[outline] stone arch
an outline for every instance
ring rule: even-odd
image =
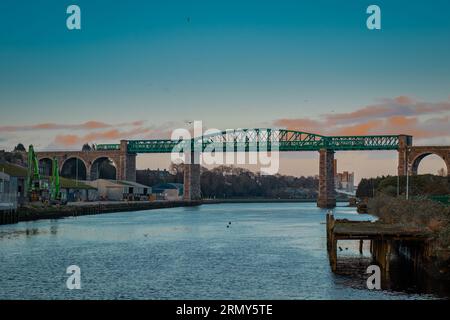
[[[50,176],[52,175],[52,171],[53,161],[50,157],[43,157],[38,160],[39,166],[39,173],[42,175],[46,176]]]
[[[118,169],[116,161],[112,158],[107,156],[99,156],[92,161],[89,175],[91,180],[103,179],[118,180]]]
[[[60,173],[61,176],[66,178],[82,180],[87,180],[88,176],[87,174],[88,172],[88,168],[89,168],[84,159],[75,156],[71,156],[64,161],[61,166]]]
[[[435,155],[442,159],[443,161],[446,165],[447,172],[447,176],[450,176],[450,163],[446,157],[439,153],[430,151],[425,151],[415,156],[411,162],[411,172],[413,175],[417,175],[419,166],[422,160],[428,156],[433,155]]]

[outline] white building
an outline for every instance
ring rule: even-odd
[[[3,172],[0,172],[0,211],[7,210],[15,210],[17,207],[17,178],[11,177],[7,174]]]
[[[134,182],[128,181],[99,179],[92,181],[83,182],[97,189],[99,199],[102,200],[120,201],[125,200],[149,200],[149,196],[151,195],[151,188],[147,186]]]
[[[354,184],[354,174],[355,173],[351,172],[352,173],[345,171],[341,173],[337,173],[335,177],[335,185],[336,189],[337,189],[352,193],[355,191]]]

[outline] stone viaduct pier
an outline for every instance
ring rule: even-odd
[[[98,179],[99,173],[98,166],[101,161],[108,160],[112,162],[116,170],[116,179],[119,180],[136,181],[136,153],[130,153],[127,149],[127,140],[122,140],[119,145],[114,145],[114,147],[107,150],[73,151],[63,151],[35,152],[42,167],[45,167],[46,162],[56,158],[59,166],[59,171],[63,172],[71,162],[76,162],[75,164],[79,169],[78,176],[80,180],[94,180]]]
[[[446,165],[447,173],[448,177],[450,177],[450,146],[412,146],[412,136],[399,135],[398,162],[398,175],[403,176],[408,174],[413,175],[417,175],[419,165],[422,160],[427,156],[433,154],[438,156],[443,159]]]
[[[43,165],[55,157],[58,163],[60,172],[66,172],[69,164],[75,162],[75,166],[79,180],[94,180],[99,178],[99,166],[101,162],[107,160],[115,167],[117,180],[136,181],[136,156],[140,153],[185,153],[188,159],[195,160],[186,162],[184,169],[184,200],[201,200],[200,171],[201,167],[197,156],[207,150],[217,152],[282,152],[315,151],[319,152],[319,185],[317,205],[323,208],[331,208],[336,206],[334,174],[334,155],[336,151],[368,151],[387,150],[398,151],[398,175],[416,174],[420,161],[428,155],[435,154],[441,157],[447,165],[447,172],[450,178],[450,146],[412,146],[412,136],[404,135],[348,136],[325,136],[297,131],[278,129],[240,129],[238,130],[229,130],[188,140],[123,140],[118,144],[101,144],[96,146],[95,150],[87,151],[71,151],[37,152],[38,159]]]

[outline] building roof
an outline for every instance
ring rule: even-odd
[[[13,177],[26,177],[27,175],[27,169],[23,167],[13,164],[6,162],[2,163],[0,163],[0,171],[5,173]]]
[[[125,185],[134,187],[145,188],[149,189],[152,188],[146,185],[140,184],[136,182],[131,181],[119,180],[116,182],[121,183]]]
[[[178,190],[178,194],[181,195],[183,194],[184,190],[184,185],[180,183],[160,183],[162,184],[158,184],[152,187],[152,193],[162,193],[166,190]]]
[[[145,188],[150,189],[151,187],[145,185],[130,181],[120,180],[99,179],[98,179],[97,180],[86,182],[91,185],[93,185],[92,186],[97,184],[97,182],[101,182],[106,184],[110,186],[111,187],[124,187],[122,186],[141,188]]]
[[[181,189],[183,188],[183,184],[179,183],[161,183],[154,186],[153,187],[153,188],[160,189]]]
[[[61,177],[60,180],[60,184],[61,188],[66,189],[96,189],[95,187],[91,186],[79,181],[74,180]]]

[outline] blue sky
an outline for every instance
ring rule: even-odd
[[[412,97],[424,103],[438,103],[450,101],[450,2],[445,0],[430,1],[263,1],[190,1],[146,1],[60,0],[23,1],[1,0],[0,8],[0,126],[23,126],[44,123],[74,124],[97,121],[113,124],[129,123],[140,120],[149,128],[169,127],[187,120],[202,120],[207,127],[228,128],[270,126],[279,119],[319,118],[325,114],[347,113],[400,96]],[[0,147],[7,147],[24,138],[35,140],[43,147],[55,146],[54,135],[77,134],[66,130],[4,132]],[[69,4],[79,4],[82,14],[82,31],[68,31],[65,25],[66,9]],[[366,28],[366,7],[375,3],[381,7],[382,30],[371,31]],[[441,142],[449,138],[440,136]]]

